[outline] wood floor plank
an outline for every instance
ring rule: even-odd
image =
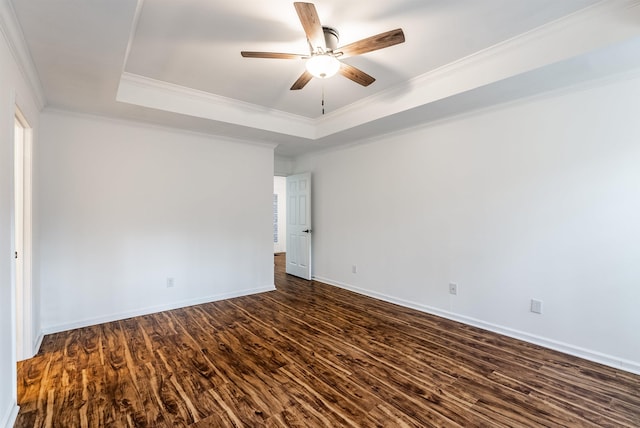
[[[15,427],[324,427],[439,427],[640,426],[640,376],[603,366],[469,326],[363,296],[338,288],[285,275],[283,256],[276,256],[275,291],[153,314],[45,336],[39,355],[18,364],[18,400],[20,409]]]
[[[359,398],[363,398],[363,394],[367,394],[367,387],[371,384],[381,384],[385,388],[375,388],[375,395],[387,402],[393,401],[406,412],[413,415],[419,415],[419,410],[423,408],[425,401],[429,401],[430,412],[426,413],[433,419],[437,419],[432,426],[441,426],[445,424],[451,424],[454,420],[467,425],[471,422],[464,418],[464,409],[460,409],[461,403],[453,403],[444,396],[439,395],[434,388],[435,384],[427,382],[431,376],[414,377],[410,379],[406,377],[407,373],[399,366],[406,366],[405,360],[400,365],[378,360],[378,364],[368,364],[372,357],[371,353],[354,352],[360,348],[338,347],[337,342],[348,345],[348,341],[329,335],[323,339],[318,338],[322,331],[316,331],[311,344],[297,343],[299,347],[308,346],[334,363],[333,367],[342,366],[349,377],[342,379],[341,383],[347,385],[351,382],[350,375],[366,382],[360,382],[363,389],[355,395]],[[297,330],[293,330],[296,326],[296,318],[281,319],[279,323],[287,326],[287,334],[292,338],[300,336],[301,332]],[[303,323],[296,327],[304,330],[315,329],[310,324]],[[250,311],[260,318],[266,316],[257,308]],[[418,416],[417,420],[423,426],[428,422],[424,417]],[[345,375],[338,373],[331,373],[330,377],[340,377]],[[387,394],[388,391],[403,391],[399,394]],[[320,365],[313,362],[307,362],[307,366]],[[370,404],[366,410],[370,411],[372,406]],[[407,359],[400,355],[396,355],[401,359]],[[300,374],[299,377],[310,376]],[[436,414],[443,419],[438,420]],[[287,316],[282,311],[281,316]],[[452,419],[446,419],[445,414]],[[319,378],[326,379],[326,375]],[[319,374],[314,371],[315,376]],[[272,342],[274,346],[278,345]]]
[[[450,364],[450,357],[439,358],[437,354],[428,351],[425,355],[420,354],[415,342],[399,341],[387,343],[385,339],[389,337],[390,331],[381,328],[377,336],[367,329],[362,329],[354,326],[347,335],[343,332],[333,331],[330,337],[332,341],[339,340],[350,343],[357,349],[368,350],[367,358],[377,358],[383,365],[402,360],[402,364],[393,364],[391,368],[415,375],[421,380],[426,380],[435,385],[448,384],[452,383],[459,370],[460,365],[453,369]],[[324,331],[331,331],[330,320],[336,320],[336,316],[324,321],[320,329]],[[296,310],[287,306],[288,313]]]

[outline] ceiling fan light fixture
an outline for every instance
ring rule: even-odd
[[[315,77],[325,79],[339,73],[346,78],[365,87],[373,83],[376,79],[356,67],[339,61],[338,58],[347,58],[375,51],[405,42],[403,30],[399,28],[362,39],[339,47],[339,33],[335,28],[322,26],[315,7],[313,3],[295,1],[294,7],[304,31],[309,49],[309,56],[297,54],[269,52],[241,51],[242,57],[251,58],[292,59],[306,59],[306,69],[294,83],[289,90],[299,90],[303,88]]]
[[[315,77],[320,78],[328,78],[334,76],[340,68],[340,63],[333,55],[327,54],[316,54],[307,60],[306,65],[307,71]]]

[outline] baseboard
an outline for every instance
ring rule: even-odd
[[[0,427],[5,428],[13,428],[19,412],[19,406],[14,402],[8,406],[7,411],[4,416],[0,420]]]
[[[44,337],[44,333],[41,331],[39,331],[37,336],[35,342],[34,342],[32,351],[34,356],[38,354]]]
[[[636,362],[601,353],[543,337],[487,322],[426,305],[420,304],[380,293],[375,292],[319,276],[313,276],[314,280],[370,297],[441,317],[524,341],[550,349],[598,363],[635,374],[640,374],[640,362]]]
[[[97,317],[85,319],[73,322],[44,327],[42,331],[41,335],[56,333],[103,323],[121,320],[133,317],[145,315],[175,309],[201,304],[222,300],[266,292],[276,290],[275,285],[271,285],[257,288],[243,290],[198,298],[185,300],[128,311]]]

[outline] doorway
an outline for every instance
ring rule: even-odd
[[[32,162],[32,131],[20,110],[16,108],[14,127],[14,220],[13,234],[14,238],[14,266],[15,308],[16,342],[16,355],[17,361],[32,357],[34,353],[33,346],[32,292],[31,285],[31,261],[32,251],[31,247],[32,217]]]
[[[286,214],[287,206],[286,183],[286,177],[276,176],[274,178],[274,197],[273,201],[274,221],[273,238],[274,236],[274,254],[281,254],[286,253],[286,231],[287,225]]]

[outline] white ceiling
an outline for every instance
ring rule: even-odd
[[[341,45],[396,28],[404,29],[406,43],[344,60],[378,79],[370,87],[362,87],[340,75],[324,81],[315,78],[301,91],[288,90],[305,68],[302,60],[247,59],[240,56],[242,50],[308,53],[303,31],[291,1],[238,0],[234,1],[196,0],[11,0],[43,89],[48,107],[150,122],[229,137],[277,143],[276,153],[289,157],[427,121],[640,66],[639,54],[640,17],[638,0],[410,0],[381,1],[363,0],[318,0],[315,4],[322,23],[339,29]],[[327,115],[322,116],[320,102],[324,85]]]

